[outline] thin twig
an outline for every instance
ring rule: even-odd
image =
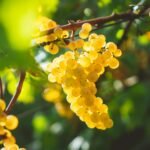
[[[0,77],[0,98],[4,100],[3,88],[2,83],[2,79]]]
[[[14,95],[10,101],[5,111],[7,114],[11,111],[13,107],[17,100],[17,99],[19,96],[21,92],[22,88],[25,78],[26,73],[25,72],[21,72],[20,75],[20,79],[18,83],[16,91]]]

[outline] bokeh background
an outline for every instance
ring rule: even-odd
[[[104,75],[97,81],[98,96],[101,96],[109,107],[109,111],[114,123],[113,128],[103,131],[95,129],[90,129],[82,122],[69,110],[69,106],[65,100],[66,96],[59,85],[55,85],[48,82],[46,73],[43,71],[47,63],[57,57],[44,52],[43,48],[31,48],[31,36],[33,20],[39,15],[44,15],[54,20],[59,24],[66,24],[70,20],[84,20],[109,15],[113,12],[120,13],[133,8],[131,7],[141,1],[135,0],[136,1],[125,0],[28,0],[24,1],[16,0],[0,0],[0,74],[4,83],[3,87],[5,90],[5,101],[8,103],[16,88],[18,79],[19,70],[26,70],[27,74],[22,91],[17,103],[11,113],[16,114],[20,121],[19,127],[13,133],[17,139],[17,143],[22,147],[26,147],[29,150],[150,150],[150,17],[141,18],[133,23],[129,31],[126,39],[120,44],[123,54],[120,59],[120,67],[113,71],[108,69]],[[126,23],[122,23],[95,31],[106,35],[108,41],[119,42],[123,34]]]

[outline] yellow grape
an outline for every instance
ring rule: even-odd
[[[113,52],[115,53],[113,53],[115,57],[120,57],[122,55],[122,51],[119,49],[115,49],[117,50]]]
[[[6,150],[19,150],[19,148],[17,144],[13,144],[9,146],[8,146]]]
[[[92,113],[90,117],[91,117],[91,121],[95,123],[99,122],[100,116],[98,113],[94,112],[95,113]]]
[[[11,137],[8,137],[4,139],[3,140],[4,146],[7,147],[16,143],[16,140],[14,136],[9,136]]]
[[[75,41],[71,41],[67,46],[70,50],[75,50],[77,45],[76,46],[76,42]]]
[[[57,25],[55,21],[51,20],[49,20],[47,24],[48,28],[51,29],[56,27]]]
[[[112,42],[108,42],[106,45],[106,48],[113,53],[117,50],[117,48],[116,44]]]
[[[78,61],[79,61],[80,65],[84,67],[88,67],[90,64],[91,63],[89,58],[85,56],[81,57],[80,57]]]
[[[59,51],[59,47],[55,44],[52,43],[49,45],[44,46],[44,49],[48,52],[52,54],[57,54]]]
[[[118,68],[119,64],[119,62],[116,58],[112,57],[111,59],[110,57],[108,64],[111,69],[114,69]]]
[[[6,125],[5,125],[7,129],[11,130],[15,130],[13,129],[17,128],[19,122],[17,117],[13,115],[8,115],[6,118]]]
[[[82,26],[82,30],[85,30],[89,32],[92,30],[92,25],[89,23],[84,23]]]
[[[89,36],[89,32],[86,30],[80,30],[79,35],[79,36],[81,39],[85,39]]]
[[[6,104],[4,100],[0,99],[0,107],[2,111],[4,111],[6,107]]]
[[[92,72],[88,74],[87,79],[91,82],[96,82],[99,76],[98,75],[96,72]]]
[[[74,42],[76,42],[76,47],[77,49],[82,48],[84,44],[84,40],[80,39],[78,39]]]
[[[91,33],[89,36],[88,40],[90,41],[99,37],[98,36],[96,33]]]
[[[63,30],[62,35],[61,33],[61,38],[68,38],[69,36],[69,32],[67,30]]]

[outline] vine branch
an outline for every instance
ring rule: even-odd
[[[21,92],[24,80],[25,80],[26,73],[25,72],[21,72],[20,75],[20,79],[17,86],[16,91],[14,95],[11,99],[5,111],[7,114],[11,111],[13,107],[17,100],[17,99],[19,96]]]
[[[0,98],[3,99],[4,99],[3,91],[2,80],[0,77]]]
[[[95,27],[104,25],[104,24],[112,21],[116,21],[125,20],[123,21],[129,20],[133,20],[137,18],[140,18],[143,14],[144,16],[146,11],[150,9],[150,6],[148,5],[144,6],[143,5],[143,9],[140,11],[141,12],[137,14],[135,13],[131,10],[127,11],[129,12],[119,13],[121,14],[113,13],[112,15],[103,17],[96,18],[82,21],[78,21],[70,24],[71,23],[69,23],[65,25],[60,25],[59,27],[65,30],[72,30],[70,31],[74,30],[74,31],[81,27],[84,23],[89,23],[94,26],[95,26]],[[47,35],[52,33],[54,29],[50,29],[50,30],[43,31],[40,33],[40,37],[41,36]]]

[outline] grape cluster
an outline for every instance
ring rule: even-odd
[[[4,146],[5,147],[0,150],[26,150],[23,148],[18,148],[20,147],[16,144],[16,140],[15,138],[10,131],[11,130],[13,130],[17,128],[18,124],[18,120],[16,116],[12,115],[7,115],[4,111],[6,107],[6,105],[4,101],[5,100],[0,99],[0,140],[1,142]]]
[[[60,84],[67,96],[67,100],[70,104],[71,109],[80,119],[86,123],[88,127],[92,128],[96,128],[104,130],[104,129],[112,127],[113,123],[108,113],[108,109],[107,105],[103,103],[102,97],[96,97],[97,90],[95,84],[101,75],[105,72],[105,68],[108,67],[112,69],[116,69],[119,65],[119,62],[117,58],[121,56],[122,54],[121,50],[117,48],[116,44],[112,42],[106,43],[106,39],[104,35],[100,34],[93,33],[89,34],[92,29],[92,25],[88,23],[84,23],[81,28],[79,32],[79,38],[73,38],[63,45],[64,48],[68,49],[68,51],[56,58],[48,64],[47,70],[49,73],[48,78],[50,82]],[[39,38],[43,38],[40,42],[44,42],[45,37],[45,41],[51,41],[49,45],[45,46],[51,54],[55,54],[48,48],[55,44],[55,45],[60,46],[56,42],[58,38],[61,41],[67,37],[70,36],[68,31],[61,29],[55,22],[55,26],[50,28],[54,28],[54,32],[50,34]],[[54,45],[53,48],[56,53],[59,51],[57,49]],[[52,40],[50,40],[50,37],[53,37]]]
[[[121,50],[117,49],[117,46],[112,42],[106,43],[104,35],[99,35],[95,34],[90,34],[87,41],[80,39],[73,41],[69,44],[69,48],[72,42],[73,42],[71,49],[74,51],[69,51],[62,55],[54,59],[53,62],[49,63],[48,68],[49,75],[48,78],[50,82],[56,82],[62,85],[63,90],[67,95],[67,100],[70,104],[71,110],[76,113],[79,118],[86,123],[88,127],[93,128],[95,127],[99,129],[104,129],[112,127],[113,122],[110,118],[108,113],[108,109],[107,105],[103,104],[102,98],[95,96],[97,91],[95,83],[98,79],[104,72],[106,67],[111,67],[109,68],[115,69],[119,66],[119,62],[116,57],[121,56]],[[79,40],[82,41],[79,45]],[[89,34],[88,31],[84,33]],[[85,35],[83,39],[86,37]],[[84,27],[85,29],[85,24]]]

